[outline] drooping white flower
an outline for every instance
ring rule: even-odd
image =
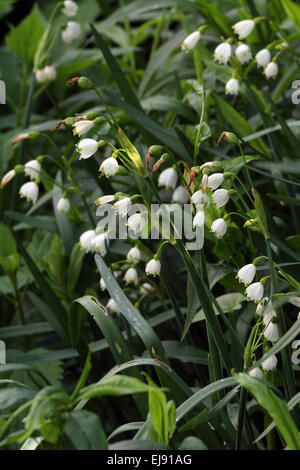
[[[73,42],[76,39],[80,36],[81,32],[81,27],[79,23],[74,21],[71,21],[67,23],[66,30],[65,28],[62,32],[62,38],[64,42],[69,43]]]
[[[277,363],[277,357],[274,355],[272,355],[264,361],[262,362],[261,367],[266,371],[270,371],[274,369],[276,369]]]
[[[143,283],[140,287],[140,289],[139,290],[141,295],[147,295],[153,288],[153,286],[149,283]]]
[[[158,183],[159,186],[163,186],[167,188],[168,189],[172,189],[174,190],[176,186],[178,177],[176,170],[172,167],[170,167],[161,172],[159,176]]]
[[[87,252],[91,251],[92,247],[91,243],[94,238],[95,238],[96,234],[94,230],[89,230],[85,232],[80,236],[80,247],[86,252]]]
[[[219,218],[215,220],[214,220],[211,226],[211,230],[216,236],[219,239],[223,237],[227,231],[227,223],[223,218]]]
[[[225,86],[225,93],[228,94],[233,95],[237,95],[239,90],[239,82],[236,78],[232,78],[228,80]]]
[[[76,145],[76,149],[80,154],[80,159],[85,159],[89,158],[95,154],[97,152],[98,148],[98,143],[96,140],[87,138],[82,140]]]
[[[264,286],[260,283],[262,282],[256,282],[254,283],[249,285],[246,290],[247,298],[247,300],[251,300],[255,302],[259,302],[262,298],[264,293]]]
[[[256,267],[254,266],[255,265],[251,263],[242,267],[238,272],[236,277],[238,278],[239,282],[241,282],[245,284],[246,286],[252,282],[255,276],[256,272]]]
[[[35,182],[31,181],[22,185],[19,191],[20,196],[27,199],[27,201],[31,201],[34,205],[36,201],[37,201],[39,193],[39,189],[38,185]]]
[[[141,257],[141,253],[138,247],[132,247],[127,254],[127,260],[131,263],[135,263],[135,264],[139,262]]]
[[[295,306],[299,308],[300,308],[300,297],[294,296],[290,297],[289,298],[289,303],[290,303]]]
[[[213,190],[215,190],[223,183],[224,179],[224,177],[222,173],[215,173],[208,176],[207,187],[208,187]]]
[[[273,62],[269,62],[267,66],[265,67],[264,71],[264,75],[265,75],[267,79],[272,78],[276,78],[277,75],[279,70],[278,66],[276,62],[272,61]]]
[[[43,83],[47,80],[44,68],[42,69],[37,70],[35,74],[35,79],[36,77],[37,82],[42,83]]]
[[[105,256],[107,252],[107,248],[109,244],[109,239],[106,233],[101,233],[99,234],[98,234],[92,239],[91,244],[91,250],[97,252],[95,253],[100,253],[101,256]]]
[[[73,123],[73,134],[76,135],[81,136],[89,131],[93,126],[93,121],[89,120],[79,120],[81,121],[77,121],[74,125]]]
[[[229,200],[229,195],[227,190],[225,189],[217,189],[213,194],[212,199],[218,209],[226,205]]]
[[[270,302],[266,296],[257,306],[256,308],[256,312],[259,316],[263,313],[264,318],[272,313],[272,317],[273,316],[277,315],[273,308],[273,305],[271,301]]]
[[[100,289],[103,291],[106,290],[106,284],[102,277],[101,277],[99,285],[100,285]]]
[[[57,207],[58,212],[65,213],[67,213],[69,211],[70,207],[70,202],[67,198],[61,197],[58,202],[56,207]]]
[[[108,302],[106,308],[112,313],[120,313],[121,311],[121,310],[118,304],[111,298]]]
[[[41,170],[41,164],[36,160],[32,160],[28,162],[27,162],[24,167],[24,171],[25,175],[30,177],[31,180],[39,178],[39,177]]]
[[[300,340],[294,340],[291,346],[293,351],[291,360],[294,365],[299,365],[300,363]]]
[[[45,66],[44,71],[45,80],[48,81],[52,81],[56,79],[56,74],[57,76],[56,69],[55,65],[52,64],[52,65]]]
[[[124,278],[124,280],[126,284],[132,284],[137,285],[138,283],[138,276],[137,272],[135,268],[129,268],[126,272]]]
[[[249,371],[249,375],[256,378],[261,379],[263,378],[263,375],[260,369],[261,368],[256,367],[254,368]]]
[[[231,45],[225,41],[217,46],[214,52],[214,56],[215,60],[222,64],[226,65],[231,55]]]
[[[278,326],[274,323],[271,321],[270,321],[264,332],[264,335],[267,340],[272,342],[273,343],[277,342],[279,338]]]
[[[183,42],[182,43],[181,47],[182,51],[187,52],[189,52],[194,49],[194,48],[200,39],[201,35],[199,31],[194,31],[194,32],[187,36]]]
[[[196,204],[203,204],[208,206],[210,205],[210,201],[209,198],[206,193],[203,193],[200,189],[193,194],[191,198],[193,203]]]
[[[172,197],[172,201],[178,203],[184,204],[187,203],[189,197],[187,192],[185,188],[182,186],[178,186],[173,193]]]
[[[16,171],[14,169],[9,171],[3,176],[3,177],[1,181],[0,186],[2,188],[4,188],[6,184],[12,180],[15,176],[16,175]]]
[[[262,49],[257,53],[255,57],[256,61],[258,67],[264,67],[270,62],[271,58],[271,54],[269,50],[267,49]]]
[[[109,157],[103,161],[100,167],[100,171],[104,172],[105,176],[110,177],[108,176],[113,176],[118,172],[119,166],[117,161],[116,158],[112,157]]]
[[[244,44],[240,44],[236,49],[235,53],[240,63],[244,64],[249,62],[252,58],[252,54],[250,49],[248,45]]]
[[[151,259],[147,264],[145,270],[146,274],[156,276],[160,274],[161,270],[161,264],[159,260]]]
[[[114,205],[115,211],[116,209],[116,214],[118,214],[122,217],[126,217],[129,211],[132,206],[132,202],[130,198],[129,197],[125,197],[123,198],[118,200]]]
[[[196,214],[193,219],[193,225],[194,229],[196,227],[203,228],[204,226],[205,219],[205,215],[203,211],[199,210]]]
[[[240,40],[242,40],[246,38],[246,37],[250,35],[255,25],[255,22],[252,20],[243,20],[238,22],[232,26],[233,29],[235,34],[238,34]]]
[[[102,196],[97,199],[96,199],[95,203],[99,206],[104,205],[110,202],[114,201],[115,198],[114,195],[104,195],[106,196]]]
[[[142,215],[138,213],[136,214],[134,214],[129,217],[127,223],[128,228],[132,230],[135,234],[137,234],[142,231],[143,228],[146,222],[146,218]]]
[[[64,8],[62,8],[62,11],[66,16],[71,17],[75,16],[76,15],[78,10],[78,6],[74,1],[70,0],[65,0],[64,3]]]

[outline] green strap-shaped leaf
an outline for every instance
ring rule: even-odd
[[[140,312],[134,307],[122,290],[111,272],[103,260],[99,255],[95,255],[95,260],[100,273],[107,287],[108,292],[118,305],[122,314],[141,339],[151,355],[154,347],[155,352],[164,362],[168,361],[165,354],[163,347],[157,335],[146,320],[142,316]]]
[[[290,450],[300,450],[300,436],[297,427],[290,414],[287,404],[274,393],[270,388],[270,387],[258,380],[244,373],[235,374],[235,379],[253,395],[257,401],[268,413],[273,419],[277,427],[288,446]]]

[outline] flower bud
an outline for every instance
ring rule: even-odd
[[[94,86],[92,82],[89,78],[85,77],[80,77],[79,82],[78,80],[78,85],[81,89],[88,90],[94,88]]]

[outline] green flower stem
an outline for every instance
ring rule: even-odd
[[[201,109],[201,113],[199,125],[195,141],[193,158],[194,166],[197,166],[197,159],[198,147],[200,136],[202,123],[203,123],[205,108],[205,97],[204,90],[203,87],[200,95],[201,97],[201,102],[202,106]]]
[[[239,142],[239,148],[243,159],[246,172],[248,180],[251,189],[255,187],[252,180],[248,167],[247,163],[242,147],[242,146]]]
[[[288,346],[281,351],[283,370],[284,386],[286,399],[289,400],[294,396],[296,392],[295,379],[291,363],[290,352]],[[271,248],[269,238],[266,241],[267,254],[269,259],[271,276],[272,294],[278,293],[278,288],[275,270],[273,261],[272,256]],[[279,337],[283,336],[287,330],[282,306],[275,306],[276,313],[278,321]]]

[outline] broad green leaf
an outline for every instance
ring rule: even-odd
[[[239,373],[234,376],[238,382],[248,390],[273,419],[278,429],[290,450],[300,450],[300,435],[296,425],[292,418],[287,405],[284,401],[275,395],[268,385],[244,373]]]
[[[292,22],[294,23],[298,30],[300,30],[300,8],[298,4],[293,1],[289,0],[282,0],[282,3],[287,15]]]
[[[43,27],[36,8],[34,8],[28,16],[16,27],[12,28],[6,37],[6,44],[24,63],[27,67],[32,62],[40,40],[43,34]]]
[[[90,411],[82,410],[74,410],[68,417],[63,428],[64,432],[77,450],[106,450],[107,446],[106,437],[102,425],[98,416]]]
[[[77,401],[84,399],[89,399],[103,396],[107,395],[112,396],[116,396],[131,395],[137,393],[144,393],[146,392],[160,390],[154,387],[151,387],[140,380],[132,377],[121,375],[116,375],[107,378],[99,382],[88,386],[82,389],[77,397]]]

